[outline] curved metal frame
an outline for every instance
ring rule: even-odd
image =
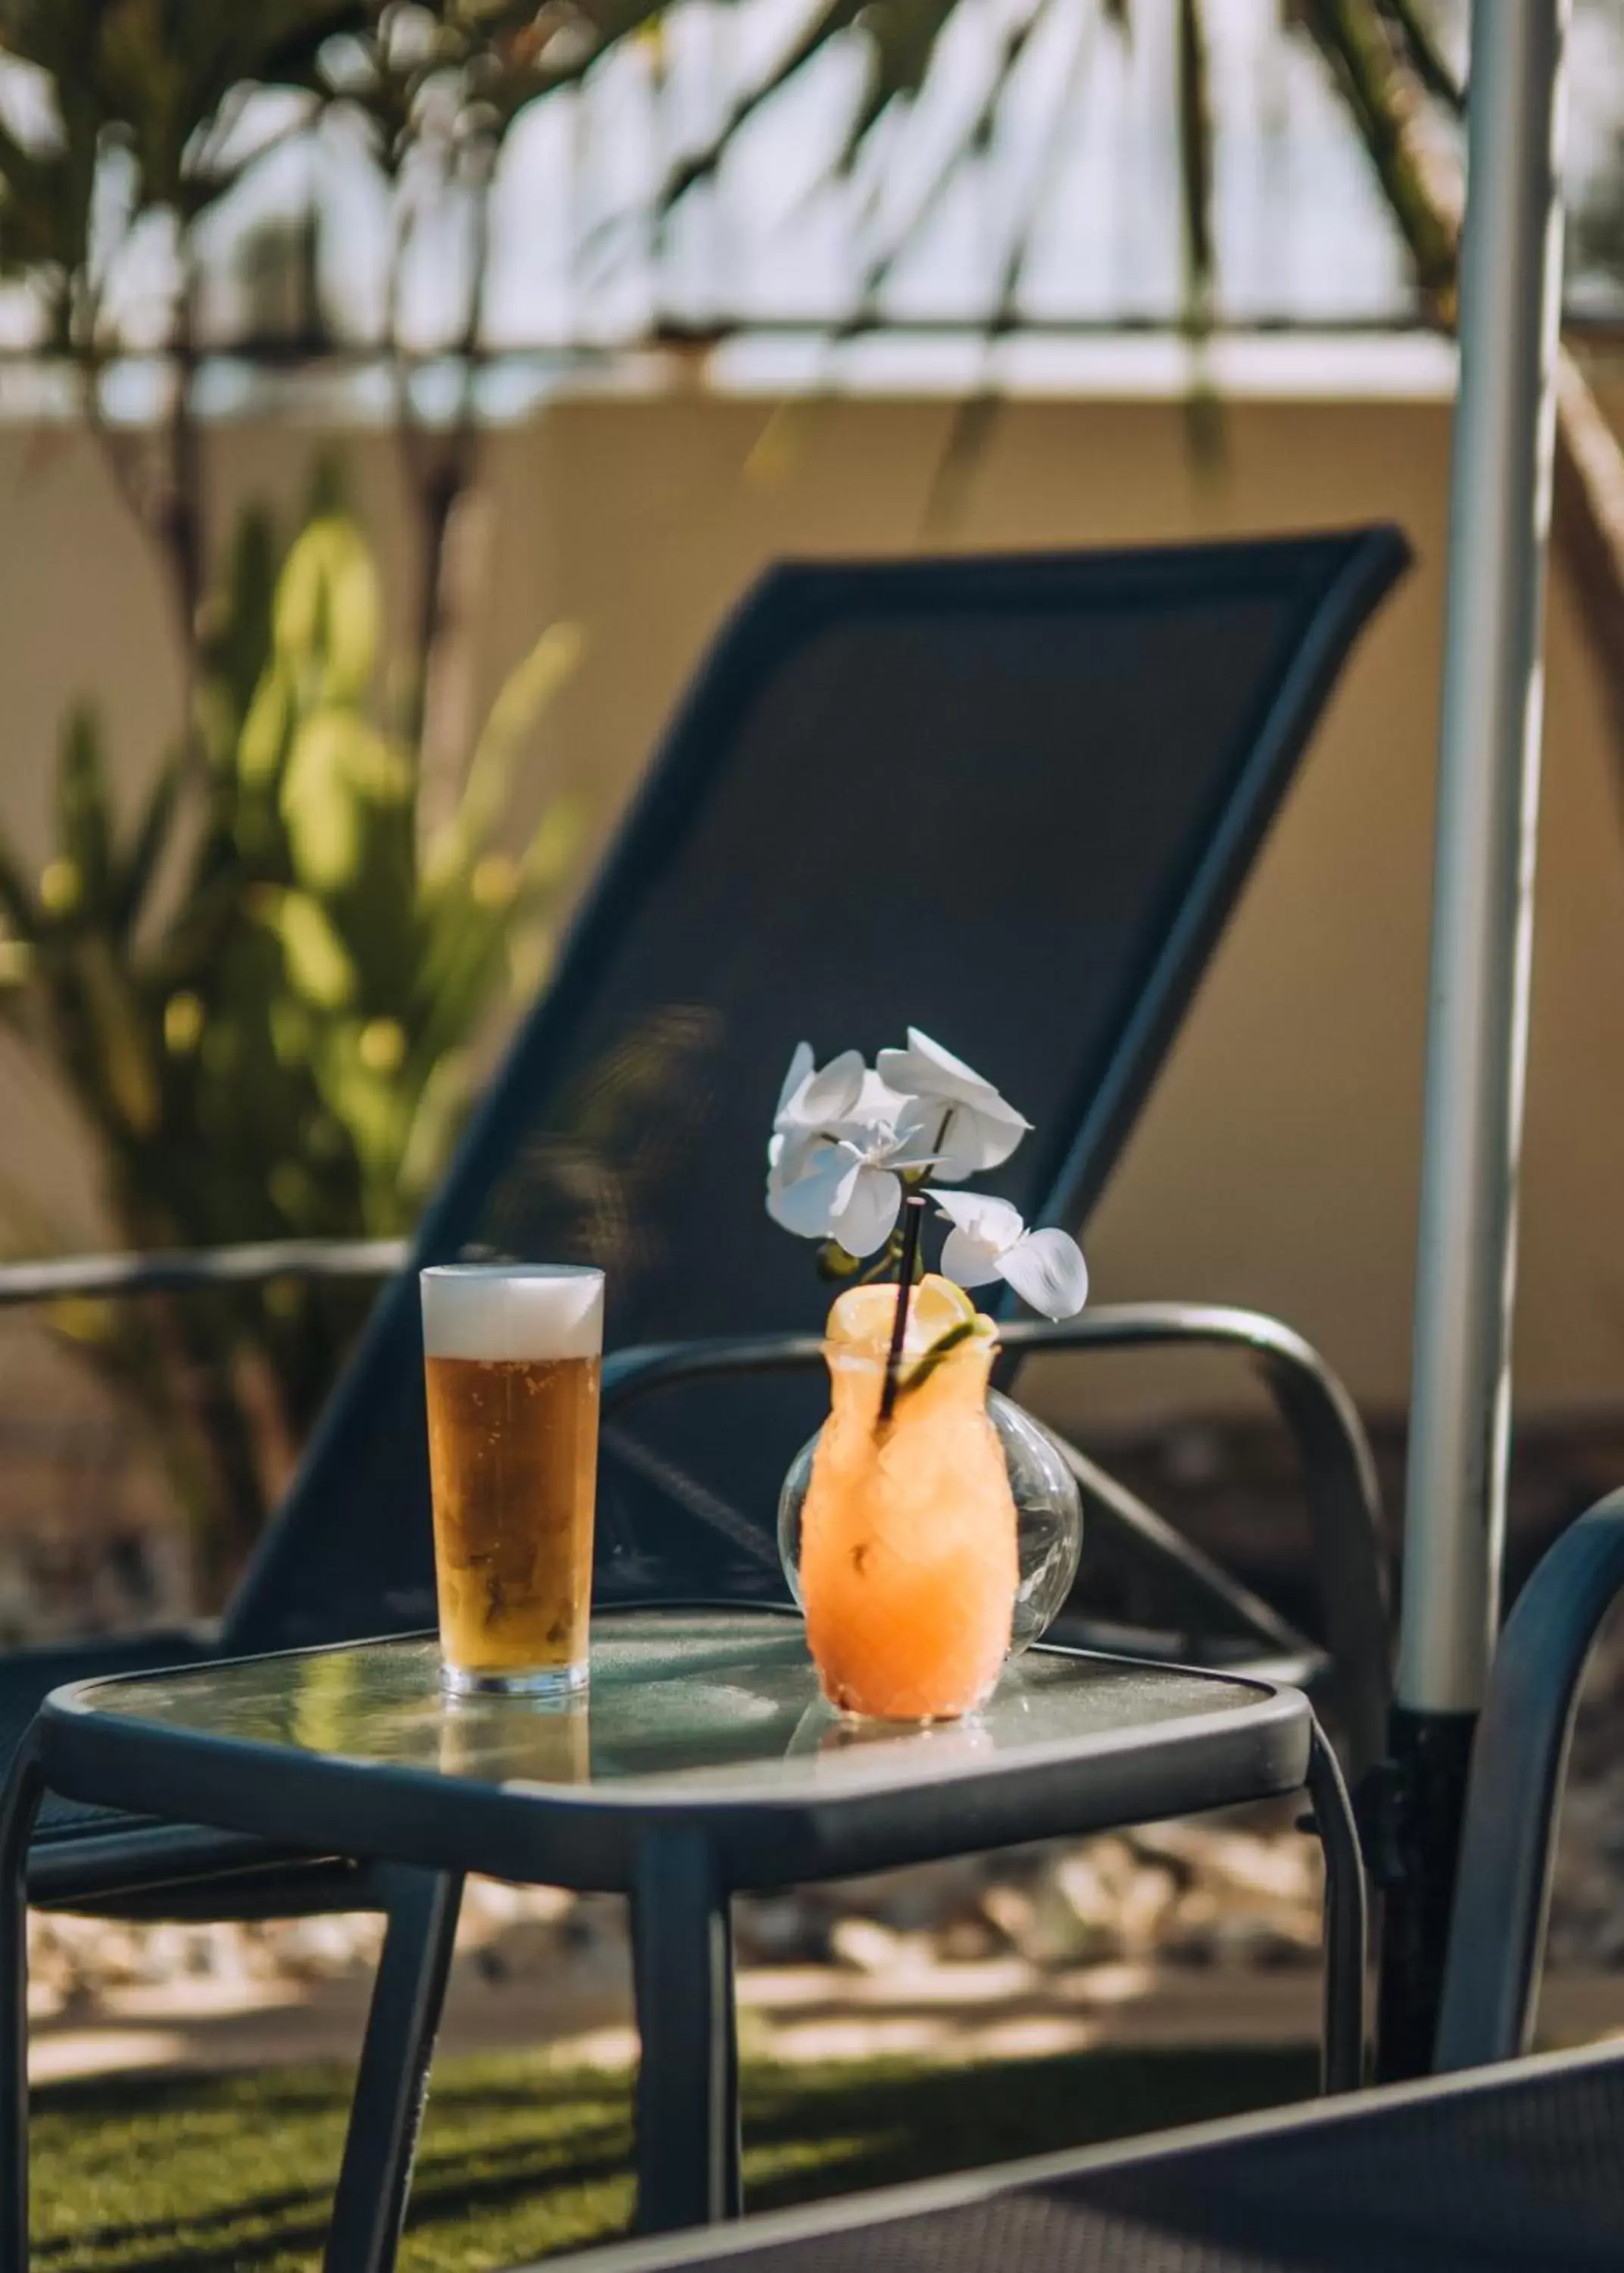
[[[1546,1924],[1559,1805],[1581,1680],[1598,1629],[1624,1587],[1624,1489],[1593,1505],[1547,1553],[1520,1594],[1495,1654],[1473,1752],[1433,2066],[1441,2072],[1513,2058],[1529,2049]]]
[[[65,1298],[116,1298],[141,1294],[257,1284],[284,1279],[384,1279],[402,1269],[409,1249],[399,1240],[349,1241],[295,1240],[187,1249],[75,1256],[0,1265],[0,1308],[32,1305]]]
[[[1323,1907],[1324,1972],[1322,1996],[1321,2091],[1333,2095],[1358,2089],[1364,2082],[1366,2029],[1366,1981],[1369,1947],[1368,1890],[1353,1810],[1339,1763],[1316,1718],[1313,1722],[1307,1786],[1313,1804],[1312,1824],[1321,1843],[1325,1869]]]
[[[1361,1422],[1346,1391],[1312,1347],[1291,1329],[1261,1314],[1224,1306],[1148,1303],[1105,1308],[1061,1324],[1013,1322],[999,1328],[1007,1350],[1021,1356],[1041,1351],[1202,1347],[1231,1349],[1253,1361],[1294,1440],[1302,1463],[1328,1644],[1356,1773],[1381,1756],[1390,1692],[1391,1647],[1387,1565],[1373,1461]],[[790,1372],[821,1362],[822,1345],[815,1335],[789,1335],[657,1345],[612,1354],[603,1363],[605,1416],[662,1389],[728,1376]],[[1064,1446],[1075,1474],[1138,1546],[1251,1625],[1271,1650],[1307,1648],[1302,1638],[1075,1448]]]
[[[1356,1410],[1342,1384],[1304,1338],[1270,1317],[1230,1306],[1148,1303],[1109,1307],[1060,1324],[1008,1322],[1000,1329],[1006,1350],[1019,1357],[1038,1351],[1201,1347],[1231,1349],[1252,1361],[1295,1442],[1301,1463],[1328,1650],[1355,1776],[1381,1757],[1391,1679],[1388,1584],[1373,1460]],[[257,1283],[280,1277],[355,1279],[387,1277],[403,1266],[403,1242],[275,1242],[198,1251],[76,1257],[0,1267],[0,1307],[29,1305],[71,1295],[116,1298],[147,1292]],[[1051,1431],[1096,1510],[1124,1547],[1175,1581],[1191,1603],[1218,1610],[1250,1631],[1285,1674],[1299,1676],[1314,1666],[1318,1654],[1291,1625],[1074,1444]],[[653,1346],[611,1354],[604,1366],[605,1418],[661,1388],[725,1375],[803,1370],[821,1359],[818,1337],[792,1335]],[[729,1511],[695,1510],[706,1521]]]

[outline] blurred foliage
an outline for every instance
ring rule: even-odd
[[[335,105],[361,114],[398,199],[396,263],[424,189],[452,181],[484,199],[502,135],[526,99],[578,67],[539,57],[531,10],[468,0],[0,0],[0,49],[34,100],[0,112],[0,273],[30,281],[50,346],[80,363],[89,427],[164,576],[183,668],[179,736],[140,813],[126,823],[113,809],[99,719],[81,708],[64,725],[56,769],[56,851],[36,878],[0,843],[0,1014],[64,1085],[95,1140],[116,1233],[138,1249],[406,1231],[434,1182],[468,1093],[470,1046],[504,987],[533,988],[546,961],[546,916],[573,854],[575,817],[556,806],[521,859],[499,848],[510,770],[521,735],[574,664],[579,634],[555,626],[504,688],[469,758],[440,709],[431,750],[423,729],[437,668],[460,684],[474,607],[444,604],[448,533],[477,467],[470,401],[448,436],[415,434],[407,386],[396,384],[397,422],[419,530],[411,641],[387,677],[405,700],[388,723],[377,708],[380,630],[377,579],[360,530],[339,511],[317,512],[281,563],[264,518],[244,520],[217,590],[210,588],[205,473],[193,405],[197,227],[251,168]],[[198,1542],[204,1592],[218,1598],[285,1481],[365,1306],[354,1288],[279,1282],[261,1291],[60,1307],[56,1324],[157,1427]],[[100,369],[122,340],[108,294],[118,252],[142,229],[167,235],[175,259],[155,268],[175,362],[165,406],[146,427],[103,418]],[[47,1244],[36,1212],[19,1194],[10,1208],[13,1244]],[[465,341],[476,338],[485,250],[481,221]],[[460,804],[432,829],[458,758],[468,757]],[[251,98],[269,86],[295,98],[268,113]]]
[[[421,844],[416,753],[382,720],[380,596],[372,558],[355,523],[332,508],[310,519],[280,563],[267,520],[247,516],[203,626],[198,755],[172,758],[130,824],[116,814],[95,715],[78,709],[64,729],[56,766],[56,851],[36,877],[0,843],[0,1016],[51,1069],[97,1141],[111,1218],[131,1247],[190,1247],[249,1239],[395,1234],[408,1229],[439,1173],[469,1092],[473,1048],[503,994],[533,990],[547,957],[549,917],[573,865],[578,814],[555,801],[518,858],[500,848],[512,769],[522,738],[575,667],[580,634],[565,624],[545,631],[492,704],[449,819]],[[326,1388],[358,1306],[353,1293],[283,1284],[167,1303],[158,1335],[148,1315],[81,1304],[63,1321],[89,1354],[171,1429],[187,1503],[227,1564],[251,1541]]]
[[[28,273],[43,289],[56,344],[92,346],[94,328],[92,253],[96,176],[101,162],[116,155],[126,161],[129,222],[158,207],[188,226],[231,186],[260,151],[234,134],[251,87],[279,85],[318,95],[318,58],[333,35],[366,23],[365,0],[0,0],[0,51],[33,68],[50,98],[51,121],[30,139],[0,122],[0,274]]]
[[[112,250],[151,214],[167,215],[175,230],[174,335],[190,336],[191,228],[273,146],[307,130],[329,106],[362,116],[376,158],[393,184],[415,164],[438,179],[484,188],[503,137],[526,103],[580,79],[624,35],[655,25],[661,8],[650,0],[579,0],[538,7],[530,0],[0,0],[0,55],[26,68],[36,103],[26,127],[0,113],[0,274],[30,280],[47,314],[49,345],[93,357],[114,345],[102,330],[102,292]],[[256,135],[245,119],[251,95],[271,87],[302,98],[285,121]],[[878,19],[918,11],[922,0],[880,0]],[[117,189],[111,208],[98,206],[98,183],[110,169]]]
[[[0,268],[32,274],[48,293],[57,343],[92,349],[107,245],[98,245],[94,188],[99,165],[117,155],[124,161],[121,233],[155,210],[169,214],[182,233],[265,153],[243,124],[247,96],[256,88],[280,86],[301,98],[275,139],[303,132],[328,108],[362,117],[376,160],[396,195],[396,237],[411,230],[411,180],[485,190],[506,131],[528,105],[580,81],[617,46],[638,39],[662,79],[668,0],[0,0],[0,50],[35,67],[55,117],[30,136],[0,123]],[[651,195],[657,216],[715,172],[749,120],[831,45],[856,45],[864,57],[834,164],[850,171],[872,138],[919,95],[963,0],[813,0],[777,41],[760,47],[760,67],[730,92],[709,139],[675,147]],[[1419,94],[1452,117],[1461,100],[1426,0],[1282,0],[1283,21],[1318,49],[1391,198],[1408,194],[1383,157],[1390,127],[1367,99],[1372,64],[1389,57],[1406,71]],[[1188,306],[1199,317],[1211,284],[1212,121],[1206,70],[1206,0],[1173,0],[1178,63],[1172,135],[1179,154]],[[894,210],[894,244],[873,243],[870,267],[886,270],[965,161],[986,154],[1012,75],[1056,0],[1039,0],[999,26],[998,64]],[[1144,0],[1104,0],[1104,20],[1119,39],[1138,37]],[[178,329],[185,333],[185,260],[176,282]]]

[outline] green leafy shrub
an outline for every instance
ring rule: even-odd
[[[246,516],[203,626],[198,713],[186,752],[164,765],[132,825],[121,824],[109,795],[96,716],[81,709],[65,724],[57,761],[56,850],[36,879],[0,841],[0,1014],[65,1089],[95,1144],[109,1213],[123,1242],[145,1249],[298,1237],[385,1236],[407,1230],[438,1175],[469,1093],[472,1054],[504,995],[532,989],[546,964],[550,919],[573,865],[580,815],[557,800],[518,858],[500,847],[513,765],[526,732],[576,665],[580,635],[566,624],[547,629],[499,693],[471,755],[454,808],[437,829],[425,824],[420,754],[385,719],[379,582],[364,536],[341,511],[318,511],[280,560],[265,516]],[[196,1529],[204,1589],[217,1596],[280,1489],[364,1307],[364,1294],[281,1281],[258,1290],[63,1308],[63,1331],[154,1422]]]

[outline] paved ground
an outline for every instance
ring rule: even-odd
[[[946,2061],[1017,2059],[1111,2045],[1123,2048],[1308,2043],[1317,2031],[1319,1981],[1313,1970],[1117,1962],[1046,1971],[1013,1955],[966,1964],[899,1963],[878,1974],[819,1965],[745,1968],[740,1981],[741,2028],[750,2052],[782,2062],[822,2062],[896,2054]],[[274,1982],[193,1980],[110,1991],[89,2012],[68,2010],[35,2022],[30,2070],[39,2082],[112,2072],[255,2069],[317,2059],[353,2059],[365,2016],[368,1982],[356,1972],[296,1988]],[[620,1967],[590,1962],[554,1978],[487,1978],[476,1958],[457,1961],[441,2042],[447,2054],[552,2045],[561,2065],[626,2066],[635,2054],[627,1986]],[[1540,2016],[1543,2038],[1573,2044],[1624,2032],[1624,1973],[1560,1973],[1550,1978]]]
[[[1308,2045],[1318,2036],[1321,1879],[1318,1849],[1289,1804],[937,1864],[736,1904],[742,2031],[749,2052],[775,2063],[1019,2060],[1110,2046],[1134,2052],[1181,2046]],[[30,1926],[32,2069],[41,2082],[125,2071],[230,2070],[355,2056],[382,1924],[363,1916],[184,1927],[36,1915]],[[448,2054],[552,2048],[561,2065],[625,2067],[634,2057],[625,1903],[473,1879],[464,1895],[443,2041]],[[1618,1838],[1624,1788],[1594,1773],[1568,1814],[1541,2034],[1572,2044],[1624,2030]],[[1615,1728],[1624,1718],[1624,1667],[1602,1652],[1604,1721]]]

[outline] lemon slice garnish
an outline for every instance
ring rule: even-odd
[[[825,1334],[828,1342],[849,1346],[887,1345],[895,1314],[897,1290],[894,1284],[882,1283],[850,1287],[840,1294],[830,1308]]]
[[[929,1347],[947,1332],[959,1326],[975,1327],[979,1314],[972,1297],[955,1283],[939,1274],[928,1273],[917,1287],[910,1309],[909,1342],[910,1347],[917,1340]]]
[[[838,1345],[884,1350],[888,1348],[895,1318],[898,1289],[893,1281],[847,1288],[832,1304],[826,1330],[827,1339]],[[928,1273],[915,1288],[909,1304],[904,1348],[910,1354],[921,1354],[954,1329],[976,1326],[978,1314],[970,1295],[940,1274]]]

